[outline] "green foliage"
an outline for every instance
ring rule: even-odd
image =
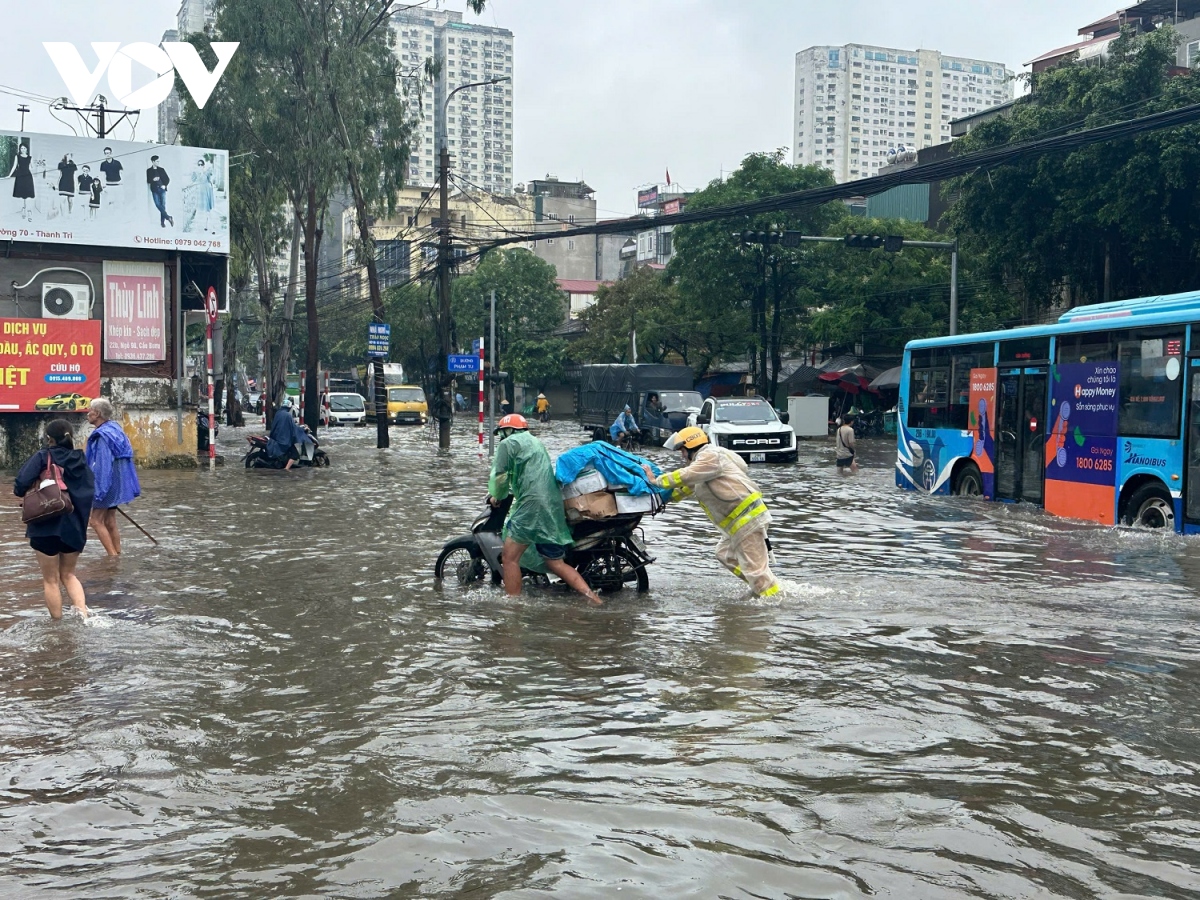
[[[503,249],[486,254],[473,272],[455,280],[452,285],[452,305],[454,324],[454,346],[468,346],[475,337],[489,335],[490,291],[496,291],[497,351],[501,369],[511,368],[507,360],[508,351],[519,341],[536,343],[553,337],[552,333],[565,319],[565,297],[557,286],[555,268],[525,249]]]
[[[597,292],[596,303],[580,315],[587,328],[587,334],[573,345],[572,352],[576,358],[596,362],[632,362],[631,332],[636,330],[639,362],[662,362],[672,351],[686,361],[693,335],[700,324],[697,317],[688,315],[680,301],[679,290],[659,271],[646,266],[610,285],[601,285]]]
[[[551,382],[562,379],[569,349],[567,342],[561,338],[517,338],[508,346],[505,364],[514,381],[534,386],[539,390],[544,390]]]
[[[1020,162],[955,180],[947,190],[961,194],[948,216],[967,249],[980,257],[994,281],[1014,283],[1024,296],[1023,317],[1031,318],[1055,301],[1094,302],[1104,297],[1105,259],[1109,260],[1112,300],[1194,289],[1200,279],[1200,184],[1200,127],[1191,125]],[[969,152],[1084,127],[1092,127],[1200,102],[1200,75],[1171,75],[1179,34],[1169,27],[1136,38],[1129,31],[1112,43],[1109,57],[1102,65],[1067,64],[1033,77],[1032,94],[1018,103],[1011,115],[987,122],[962,141],[961,152]]]

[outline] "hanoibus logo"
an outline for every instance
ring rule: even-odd
[[[142,41],[123,46],[118,42],[91,42],[98,61],[94,69],[89,69],[74,44],[67,42],[43,42],[44,46],[75,102],[82,106],[90,101],[102,76],[107,70],[109,86],[118,101],[130,110],[147,110],[158,106],[170,95],[176,71],[199,109],[203,109],[238,47],[240,42],[212,42],[211,46],[218,59],[216,66],[210,73],[194,46],[186,42],[164,42],[159,47]],[[141,88],[133,89],[133,65],[136,61],[159,76]]]

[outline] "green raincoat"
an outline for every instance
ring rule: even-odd
[[[505,537],[531,548],[538,543],[570,546],[573,541],[565,518],[562,497],[549,455],[541,442],[528,432],[517,431],[500,442],[495,455],[489,481],[489,495],[500,501],[511,494],[514,499],[504,530]],[[526,561],[537,554],[527,553],[522,558],[522,565],[526,565]]]

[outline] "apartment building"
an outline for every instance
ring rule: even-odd
[[[419,98],[422,117],[414,139],[407,182],[413,185],[432,186],[438,177],[438,152],[444,139],[451,155],[451,169],[463,189],[503,195],[513,194],[513,34],[507,29],[464,23],[460,12],[414,8],[394,16],[395,53],[403,71],[410,76],[404,81],[415,109]],[[422,79],[426,59],[442,60],[441,70],[433,85]],[[506,77],[501,83],[471,87],[454,93],[459,86]]]
[[[793,163],[826,167],[839,183],[875,176],[899,147],[923,149],[950,141],[952,120],[1013,100],[1013,72],[1001,63],[945,55],[937,51],[897,49],[855,44],[811,47],[796,54],[794,140]]]

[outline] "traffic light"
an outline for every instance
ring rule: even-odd
[[[850,234],[845,236],[845,245],[851,248],[870,249],[883,247],[885,243],[885,237],[880,235]]]
[[[740,241],[744,244],[759,244],[764,245],[779,244],[783,242],[785,233],[774,229],[764,232],[745,231],[740,234]]]
[[[902,251],[904,244],[904,237],[897,235],[890,235],[885,238],[884,248],[886,252],[896,253]]]

